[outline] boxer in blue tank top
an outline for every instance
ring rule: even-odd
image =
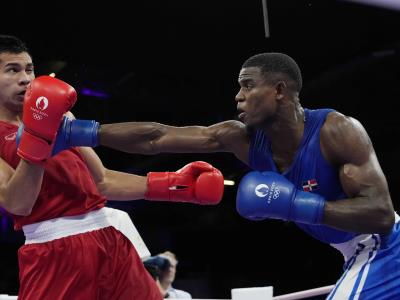
[[[164,152],[232,152],[239,159],[254,169],[243,178],[238,188],[237,209],[240,215],[251,220],[261,220],[269,218],[293,221],[304,231],[322,242],[330,244],[341,252],[345,258],[344,273],[327,299],[400,300],[400,224],[394,211],[386,180],[367,132],[357,120],[330,109],[310,110],[302,108],[299,99],[302,83],[301,72],[296,62],[287,55],[279,53],[264,53],[250,57],[243,65],[239,75],[240,90],[235,98],[240,121],[226,121],[206,127],[200,126],[174,127],[152,122],[138,122],[101,125],[91,136],[98,136],[96,143],[126,152],[148,154]],[[68,132],[67,136],[73,136],[73,132]]]

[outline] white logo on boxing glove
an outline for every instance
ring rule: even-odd
[[[48,105],[48,99],[46,97],[42,96],[41,96],[37,98],[36,103],[36,108],[42,111],[47,109]]]
[[[255,194],[259,197],[266,197],[268,195],[269,189],[268,185],[264,184],[260,184],[256,186],[255,190]]]

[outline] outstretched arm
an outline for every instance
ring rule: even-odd
[[[394,211],[386,179],[383,173],[368,135],[363,127],[357,120],[335,113],[331,113],[328,118],[321,132],[321,147],[324,154],[328,161],[340,166],[340,180],[343,188],[349,198],[338,201],[327,201],[325,206],[324,219],[324,224],[346,231],[365,233],[386,233],[390,231],[393,225],[394,219]]]
[[[233,152],[240,159],[247,162],[248,144],[248,139],[245,127],[242,123],[235,121],[225,121],[207,127],[199,126],[176,127],[150,122],[133,122],[101,125],[99,132],[99,144],[112,148],[130,153],[153,154],[164,152],[187,153],[228,152]]]
[[[97,154],[91,148],[83,147],[79,149],[85,160],[100,193],[109,199],[118,200],[130,200],[143,199],[147,189],[146,184],[146,177],[110,170],[104,167],[104,166]]]
[[[100,125],[96,122],[92,120],[80,120],[74,119],[70,113],[63,121],[59,129],[52,155],[69,148],[73,146],[85,146],[94,147],[100,144],[118,150],[130,153],[148,154],[167,153],[195,153],[228,152],[234,153],[239,159],[246,163],[248,162],[249,139],[245,125],[237,121],[227,121],[215,124],[207,127],[201,126],[195,126],[177,127],[151,122],[131,122]]]
[[[199,204],[217,204],[222,198],[224,183],[223,177],[220,171],[209,164],[204,162],[194,162],[187,165],[175,172],[151,172],[145,177],[127,173],[110,170],[104,167],[101,161],[94,151],[90,148],[80,148],[81,151],[95,181],[100,193],[110,199],[117,200],[129,200],[142,199],[162,201],[181,202],[187,202]]]

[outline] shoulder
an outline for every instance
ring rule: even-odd
[[[372,149],[372,145],[369,137],[364,127],[359,121],[352,117],[346,116],[338,112],[330,112],[328,115],[320,133],[322,151],[327,159],[332,163],[341,165],[349,162],[360,163],[364,162],[368,157]]]
[[[222,122],[209,126],[207,130],[209,130],[214,138],[218,141],[223,148],[228,151],[239,145],[247,144],[249,140],[249,133],[246,126],[241,122],[232,120]]]
[[[231,136],[238,136],[242,135],[245,136],[247,132],[246,126],[241,122],[234,120],[230,120],[222,122],[209,126],[209,130],[213,130],[219,132],[220,134],[224,133],[225,135],[227,134]]]
[[[335,111],[336,112],[330,112],[327,116],[324,124],[321,130],[321,137],[328,137],[331,139],[337,139],[341,140],[349,134],[355,134],[359,133],[363,131],[363,127],[359,121],[352,117],[346,116],[340,113]]]

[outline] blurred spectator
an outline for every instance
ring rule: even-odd
[[[154,279],[159,289],[161,294],[164,298],[168,298],[167,290],[166,290],[161,286],[160,279],[161,274],[167,272],[170,267],[170,263],[169,260],[163,257],[157,256],[153,256],[143,261],[144,265],[146,269]]]
[[[160,275],[160,283],[162,288],[167,291],[168,298],[183,299],[192,299],[192,296],[188,292],[174,288],[172,285],[175,279],[176,272],[176,268],[178,263],[178,261],[175,254],[169,251],[164,252],[159,254],[159,257],[165,258],[169,261],[170,265],[168,269],[162,271]]]
[[[166,252],[161,253],[156,256],[151,257],[147,259],[143,262],[145,267],[154,279],[159,287],[161,293],[164,298],[181,299],[192,299],[191,295],[187,292],[182,290],[176,289],[172,287],[172,283],[174,282],[176,273],[176,268],[178,261],[175,254],[169,251],[164,251]]]

